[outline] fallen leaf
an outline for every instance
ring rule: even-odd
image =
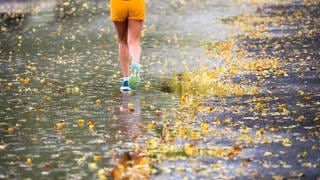
[[[59,122],[55,124],[55,129],[58,130],[62,130],[63,128],[63,123],[61,122]]]
[[[287,138],[286,138],[282,140],[282,145],[286,147],[291,147],[292,146],[292,142]]]
[[[7,134],[12,134],[14,132],[14,128],[13,127],[9,127],[7,131],[9,133]]]
[[[80,127],[84,126],[85,122],[85,120],[83,119],[78,119],[78,121],[77,122]]]
[[[134,109],[134,107],[132,103],[128,103],[127,108],[128,106],[128,110],[132,112],[132,111],[136,111]]]

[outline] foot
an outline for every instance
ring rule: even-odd
[[[121,85],[120,90],[120,92],[126,92],[131,91],[131,89],[128,84],[128,80],[124,80]]]
[[[131,73],[128,83],[130,88],[135,89],[140,85],[140,68],[139,64],[135,63],[131,64]]]

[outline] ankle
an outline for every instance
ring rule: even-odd
[[[132,62],[131,64],[131,68],[134,68],[132,67],[140,69],[140,64],[135,62]]]
[[[135,60],[133,59],[131,63],[134,64],[139,64],[140,60],[138,59],[139,60]]]

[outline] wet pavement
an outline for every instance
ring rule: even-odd
[[[161,86],[165,79],[181,72],[196,69],[203,66],[209,68],[219,66],[221,62],[210,60],[201,46],[209,41],[225,39],[238,31],[229,26],[220,22],[220,18],[237,15],[244,11],[250,11],[251,7],[241,6],[233,1],[204,1],[200,3],[196,1],[189,2],[183,1],[148,1],[148,18],[145,25],[142,43],[143,49],[142,62],[142,87],[128,96],[123,96],[118,92],[121,76],[116,51],[117,46],[112,25],[108,18],[109,13],[106,1],[97,1],[84,1],[65,7],[53,3],[42,6],[35,12],[20,20],[10,19],[1,22],[0,43],[0,63],[1,67],[0,80],[0,178],[11,179],[34,178],[38,177],[60,179],[66,179],[97,178],[97,169],[106,169],[114,167],[112,159],[114,153],[124,151],[131,148],[127,147],[133,138],[144,136],[146,132],[139,126],[152,121],[158,121],[171,117],[170,110],[178,104],[179,98],[176,94],[161,91]]]
[[[319,2],[315,1],[306,2],[295,1],[288,3],[274,5],[260,6],[255,13],[243,15],[234,19],[227,19],[231,24],[250,31],[246,34],[227,41],[215,43],[212,49],[208,48],[209,52],[219,48],[219,43],[223,44],[221,49],[227,71],[223,78],[218,80],[235,83],[243,89],[247,87],[258,88],[257,92],[253,93],[237,92],[237,86],[232,86],[223,90],[235,93],[230,95],[223,92],[203,98],[200,103],[196,100],[199,94],[186,90],[189,95],[185,95],[186,99],[195,96],[191,101],[195,106],[185,106],[191,111],[195,109],[195,116],[179,123],[175,122],[170,122],[172,136],[176,137],[174,145],[182,144],[181,151],[175,150],[171,147],[162,150],[171,153],[175,152],[176,156],[164,158],[158,166],[164,173],[154,179],[181,179],[185,178],[194,179],[204,178],[221,179],[319,179],[319,144],[319,104],[320,97],[319,92],[320,77],[319,72],[319,30]],[[192,78],[185,76],[185,83],[192,82]],[[229,50],[237,55],[228,56]],[[245,62],[249,58],[250,62]]]

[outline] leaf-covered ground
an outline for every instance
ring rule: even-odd
[[[320,76],[319,71],[320,3],[316,1],[298,1],[286,3],[270,5],[259,5],[256,12],[221,20],[233,26],[238,26],[244,34],[224,41],[208,43],[204,47],[209,55],[213,60],[222,59],[224,66],[215,69],[196,72],[186,72],[169,80],[168,85],[171,91],[179,94],[181,98],[180,103],[177,108],[172,110],[174,118],[167,118],[147,124],[143,128],[148,132],[147,140],[138,141],[132,144],[133,151],[118,156],[118,166],[111,173],[114,178],[142,178],[167,179],[202,178],[223,179],[246,178],[255,179],[260,178],[275,179],[292,178],[315,179],[320,178],[320,151],[319,147],[320,109],[320,96],[319,92]]]
[[[269,0],[235,0],[233,6],[243,5],[256,6],[256,11],[233,17],[220,18],[225,26],[212,28],[221,30],[228,25],[242,34],[221,41],[209,42],[198,48],[197,43],[203,43],[197,37],[207,37],[206,27],[201,27],[201,31],[189,33],[182,28],[199,21],[204,22],[213,18],[201,7],[216,6],[215,10],[220,11],[219,5],[226,6],[223,2],[171,0],[149,2],[158,15],[150,14],[153,24],[145,27],[144,45],[163,56],[173,55],[178,60],[163,59],[153,56],[145,59],[144,69],[157,69],[150,74],[169,72],[180,66],[200,65],[202,55],[190,55],[179,46],[187,43],[212,61],[214,68],[204,67],[198,71],[189,71],[173,75],[165,82],[161,93],[159,82],[163,78],[144,78],[147,82],[138,90],[123,96],[115,91],[121,77],[115,51],[116,42],[107,25],[107,1],[80,1],[78,6],[74,6],[79,1],[64,1],[57,14],[52,13],[31,17],[32,21],[17,21],[17,26],[1,26],[1,64],[0,93],[1,97],[0,124],[0,178],[13,179],[38,177],[60,179],[215,179],[316,179],[320,177],[319,130],[320,126],[319,69],[320,29],[319,2],[314,0],[285,1]],[[165,16],[168,20],[175,16],[180,22],[173,28],[174,21],[161,20]],[[190,13],[190,9],[203,12],[197,16]],[[187,11],[188,16],[179,16],[182,11]],[[188,30],[194,31],[199,28],[195,26]],[[226,16],[231,12],[218,12]],[[179,27],[181,31],[172,34]],[[197,38],[189,42],[190,37]]]

